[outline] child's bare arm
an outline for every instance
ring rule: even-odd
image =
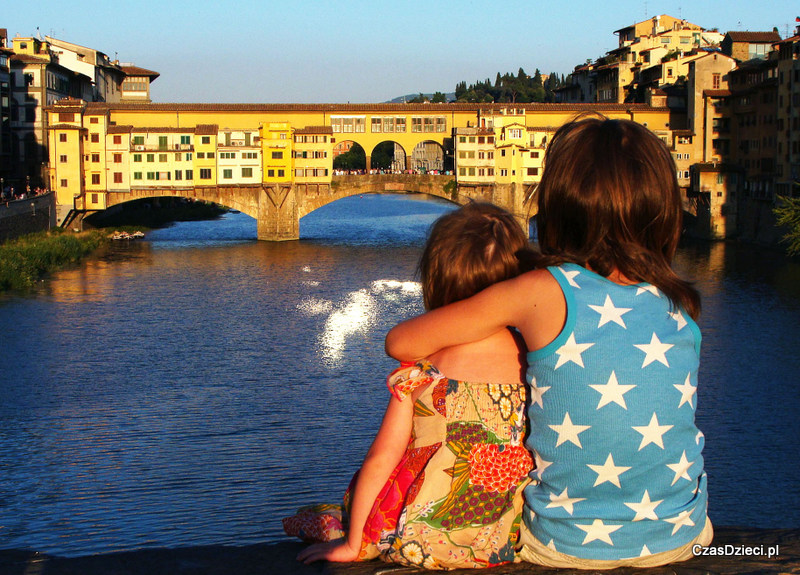
[[[363,528],[379,493],[404,454],[411,436],[413,411],[413,401],[411,397],[402,401],[392,397],[387,408],[380,428],[367,454],[357,477],[353,492],[348,532],[345,538],[331,542],[312,545],[301,552],[298,556],[298,560],[307,563],[319,560],[342,562],[356,561],[361,548]]]
[[[429,356],[445,347],[478,341],[508,326],[517,327],[522,334],[529,350],[538,349],[554,339],[563,326],[566,310],[562,292],[553,276],[547,270],[537,270],[509,280],[492,285],[474,296],[431,311],[401,323],[391,329],[387,335],[385,344],[387,354],[401,361],[410,361]]]

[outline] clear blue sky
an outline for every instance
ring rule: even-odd
[[[0,26],[8,29],[9,36],[47,35],[95,49],[162,74],[153,84],[152,97],[155,102],[203,102],[248,103],[381,102],[407,94],[438,91],[452,92],[461,79],[470,83],[522,68],[528,73],[569,73],[577,64],[597,58],[618,45],[614,31],[657,14],[668,14],[720,32],[739,30],[770,31],[776,26],[782,37],[793,33],[800,6],[788,0],[750,1],[697,0],[690,2],[643,0],[621,0],[606,3],[595,0],[508,0],[497,3],[468,0],[408,0],[404,1],[324,0],[239,0],[235,2],[124,0],[105,3],[81,0],[16,3],[3,11]]]

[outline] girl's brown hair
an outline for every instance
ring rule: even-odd
[[[419,263],[419,270],[426,309],[431,310],[469,297],[491,285],[519,274],[519,263],[515,254],[528,246],[527,238],[520,224],[509,212],[491,204],[475,202],[466,205],[439,218],[433,225]]]
[[[536,265],[551,265],[568,261],[582,265],[605,277],[617,270],[631,280],[651,283],[667,295],[673,304],[681,307],[695,319],[700,313],[699,293],[687,282],[678,277],[672,267],[682,228],[682,203],[673,160],[665,144],[647,128],[633,121],[584,116],[566,124],[557,131],[547,149],[543,174],[538,190],[537,226],[541,257]]]

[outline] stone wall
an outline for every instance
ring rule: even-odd
[[[0,203],[0,243],[27,234],[48,230],[56,225],[55,194],[49,193],[30,198]]]

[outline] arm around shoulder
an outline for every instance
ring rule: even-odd
[[[538,302],[554,287],[560,294],[557,284],[551,274],[545,270],[537,270],[491,286],[471,297],[431,311],[401,323],[390,330],[386,337],[385,346],[387,354],[401,361],[410,361],[422,358],[450,346],[478,341],[508,326],[518,327],[525,337],[528,345],[527,326],[536,320]],[[546,296],[542,302],[548,301]]]

